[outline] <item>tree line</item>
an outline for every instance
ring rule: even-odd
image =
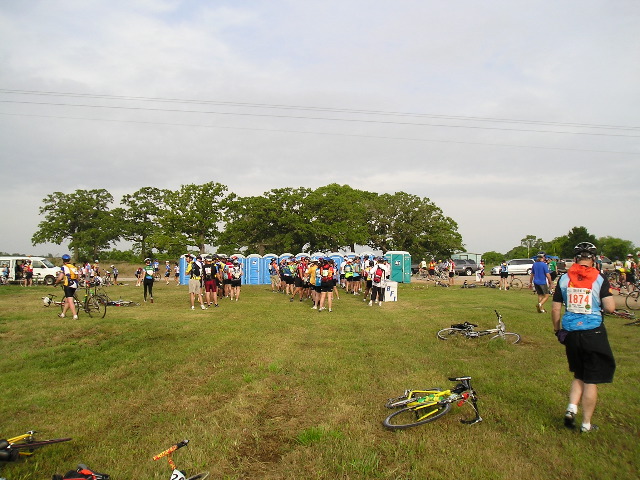
[[[570,258],[574,256],[573,248],[580,242],[590,242],[596,245],[599,254],[604,255],[613,260],[626,258],[627,254],[635,254],[638,248],[630,241],[611,236],[597,237],[589,232],[585,226],[575,226],[566,235],[558,236],[548,242],[534,235],[527,235],[521,240],[520,244],[503,254],[494,251],[486,252],[483,256],[487,264],[498,264],[505,259],[522,258],[530,258],[539,252],[543,252],[562,258]]]
[[[32,238],[33,245],[49,242],[60,245],[66,240],[76,260],[98,258],[101,253],[122,240],[132,242],[133,249],[140,257],[165,255],[177,258],[191,247],[203,253],[209,245],[217,252],[234,253],[330,252],[345,249],[355,250],[356,245],[367,246],[377,251],[404,250],[416,257],[431,254],[445,257],[463,249],[462,237],[458,232],[458,225],[429,199],[402,192],[383,194],[355,189],[347,185],[332,184],[313,189],[300,187],[272,189],[258,196],[238,196],[219,183],[208,183],[183,185],[177,190],[144,187],[121,198],[118,206],[114,208],[114,198],[106,189],[78,190],[72,193],[54,192],[43,198],[39,213],[44,216]]]

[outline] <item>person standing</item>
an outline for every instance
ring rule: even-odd
[[[212,299],[215,307],[218,307],[217,290],[217,285],[218,269],[216,264],[212,262],[212,257],[206,256],[203,271],[205,294],[205,302],[208,308],[212,305]]]
[[[168,260],[166,261],[165,262],[165,277],[166,285],[169,285],[170,281],[171,271],[172,270],[171,268],[170,261]]]
[[[186,258],[188,263],[186,269],[185,274],[189,276],[190,278],[188,286],[190,298],[191,310],[195,310],[195,298],[197,297],[199,301],[201,309],[206,309],[203,302],[202,293],[202,270],[203,266],[201,262],[202,257],[199,254],[195,261],[193,259],[193,255],[187,254]]]
[[[379,257],[376,264],[372,268],[371,272],[372,276],[372,286],[371,299],[368,305],[372,306],[376,301],[379,306],[382,306],[384,291],[384,287],[389,274],[389,267],[385,264],[385,260],[383,257]]]
[[[325,300],[327,300],[328,311],[332,313],[332,307],[334,270],[329,258],[324,258],[319,268],[320,272],[320,295],[318,303],[318,312],[325,310]]]
[[[636,268],[636,264],[633,257],[633,254],[628,254],[626,260],[624,264],[625,270],[625,276],[627,292],[632,293],[635,288],[636,276],[635,278]]]
[[[534,289],[538,296],[538,302],[536,306],[538,313],[547,313],[544,309],[544,303],[548,300],[550,293],[549,287],[552,281],[547,263],[545,261],[545,253],[539,253],[532,267],[532,272],[530,276],[530,280],[531,288]]]
[[[174,276],[175,284],[178,285],[180,284],[180,267],[178,262],[175,262],[174,267]]]
[[[507,262],[504,259],[499,268],[500,281],[499,290],[507,290],[508,268]]]
[[[552,318],[553,327],[558,340],[565,346],[569,369],[574,375],[569,394],[569,402],[564,418],[564,425],[569,428],[575,428],[575,420],[580,403],[583,410],[581,432],[586,433],[595,431],[599,428],[591,423],[598,396],[598,383],[612,383],[616,365],[609,343],[604,323],[604,313],[612,313],[615,309],[615,302],[609,288],[609,282],[595,267],[596,247],[587,241],[576,245],[574,249],[575,261],[566,274],[560,277],[553,297]],[[562,315],[563,304],[566,309]]]
[[[76,290],[78,287],[78,269],[71,262],[71,258],[67,253],[62,256],[63,265],[57,278],[55,284],[63,283],[64,297],[65,297],[62,312],[58,315],[60,318],[64,318],[67,310],[71,310],[74,319],[78,319],[77,313],[74,300]]]
[[[231,300],[238,301],[241,290],[242,278],[243,274],[243,270],[242,266],[237,257],[234,257],[232,265],[230,269],[230,296]]]
[[[279,289],[280,278],[279,277],[279,269],[276,256],[271,261],[268,268],[269,272],[270,280],[272,291],[272,293],[276,293]]]
[[[116,266],[115,265],[111,265],[113,278],[113,283],[114,285],[118,285],[118,278],[119,272]]]
[[[153,297],[153,293],[154,275],[155,270],[151,263],[151,259],[146,257],[144,261],[145,263],[142,274],[143,280],[143,294],[144,302],[148,301],[147,300],[147,292],[150,298],[150,303],[154,303]]]

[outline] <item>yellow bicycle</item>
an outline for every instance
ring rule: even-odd
[[[0,461],[7,462],[17,460],[21,456],[30,456],[34,454],[36,449],[47,445],[64,442],[72,440],[72,438],[62,438],[46,440],[39,440],[35,437],[36,431],[29,431],[24,434],[14,437],[6,439],[0,439]]]
[[[420,425],[437,420],[449,412],[453,403],[460,407],[469,401],[475,413],[475,418],[468,420],[460,419],[462,423],[471,425],[482,421],[477,405],[478,395],[471,385],[471,376],[449,378],[450,381],[458,382],[454,388],[445,390],[437,388],[422,390],[408,390],[400,397],[389,399],[385,406],[396,411],[388,416],[383,422],[384,426],[390,429],[404,429]]]

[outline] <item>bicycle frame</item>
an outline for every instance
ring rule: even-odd
[[[179,470],[176,465],[172,458],[173,453],[177,450],[183,447],[188,445],[189,441],[190,440],[186,439],[173,445],[164,451],[154,456],[152,460],[156,461],[162,458],[167,457],[168,463],[172,470],[170,480],[192,480],[190,479],[199,480],[203,480],[207,478],[209,474],[208,472],[204,472],[187,478],[184,473]]]
[[[3,445],[0,449],[9,452],[9,459],[12,460],[19,456],[30,456],[34,454],[36,448],[55,443],[70,441],[72,438],[62,438],[54,440],[37,440],[35,437],[36,431],[29,431],[24,434],[9,438],[4,441],[0,441]]]

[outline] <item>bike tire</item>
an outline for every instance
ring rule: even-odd
[[[107,308],[109,301],[108,297],[103,294],[99,294],[101,295],[96,296],[97,301],[99,305],[99,311],[102,312],[101,318],[105,318]]]
[[[407,397],[407,395],[403,395],[395,398],[388,399],[384,406],[387,408],[396,408],[400,407],[402,402],[406,402],[412,399],[419,398],[421,395],[424,396],[424,392],[439,392],[443,390],[436,388],[429,388],[419,392],[412,392],[412,397]]]
[[[493,341],[494,340],[499,339],[509,344],[515,344],[519,343],[521,339],[520,335],[516,333],[506,332],[502,335],[499,334],[492,337],[491,337],[489,341]]]
[[[631,310],[635,311],[640,309],[640,292],[636,291],[631,293],[626,297],[625,302],[626,306]]]
[[[187,478],[187,480],[203,480],[209,477],[209,472],[202,472],[197,474],[196,474]]]
[[[514,278],[510,283],[510,289],[520,290],[523,286],[523,282],[519,279],[518,278]]]
[[[437,332],[437,337],[441,340],[447,340],[460,338],[465,337],[464,332],[466,331],[461,329],[455,328],[444,328]]]
[[[384,419],[383,424],[386,428],[393,429],[404,429],[428,423],[436,420],[448,413],[451,408],[449,403],[434,403],[417,409],[412,407],[398,410],[394,412]]]

